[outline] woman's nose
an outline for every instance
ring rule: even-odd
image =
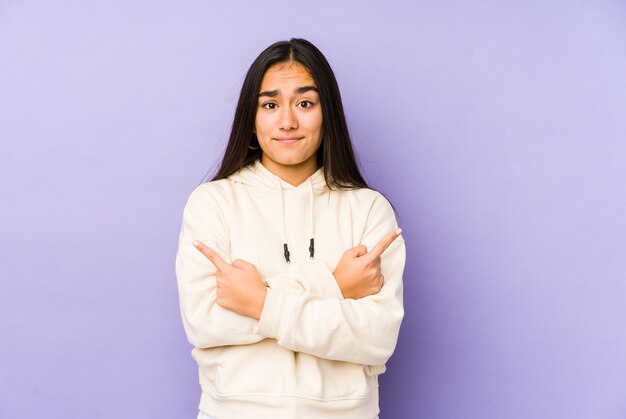
[[[289,130],[297,128],[298,126],[297,118],[294,111],[291,107],[283,107],[280,117],[279,125],[281,129],[285,130]]]

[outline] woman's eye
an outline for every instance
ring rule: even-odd
[[[271,102],[270,102],[262,105],[263,108],[267,109],[272,110],[276,108],[276,104]]]
[[[308,108],[312,106],[314,104],[311,102],[306,100],[301,102],[299,104],[301,108]]]

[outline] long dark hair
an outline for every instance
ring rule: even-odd
[[[258,145],[254,131],[259,92],[263,77],[268,68],[275,64],[287,62],[298,62],[308,69],[318,88],[322,111],[322,126],[323,138],[316,154],[318,165],[323,167],[326,183],[330,189],[343,188],[364,188],[368,186],[359,169],[352,146],[337,82],[329,63],[319,49],[307,40],[293,38],[289,41],[282,41],[274,43],[262,52],[251,65],[244,80],[234,118],[229,140],[219,170],[212,180],[223,179],[240,170],[261,157],[262,151],[259,147],[251,150],[250,145]]]

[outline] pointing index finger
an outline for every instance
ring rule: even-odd
[[[194,241],[193,244],[196,248],[212,262],[218,270],[222,271],[229,267],[230,265],[224,261],[222,257],[216,252],[212,249],[203,243],[199,241]]]
[[[399,227],[384,237],[380,242],[371,249],[368,253],[369,256],[375,258],[380,257],[382,254],[391,244],[402,232],[402,231]]]

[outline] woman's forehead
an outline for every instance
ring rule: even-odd
[[[263,77],[260,90],[280,90],[280,85],[287,86],[300,84],[304,85],[317,87],[315,82],[308,68],[297,62],[287,62],[285,63],[278,63],[271,66],[267,69]]]

